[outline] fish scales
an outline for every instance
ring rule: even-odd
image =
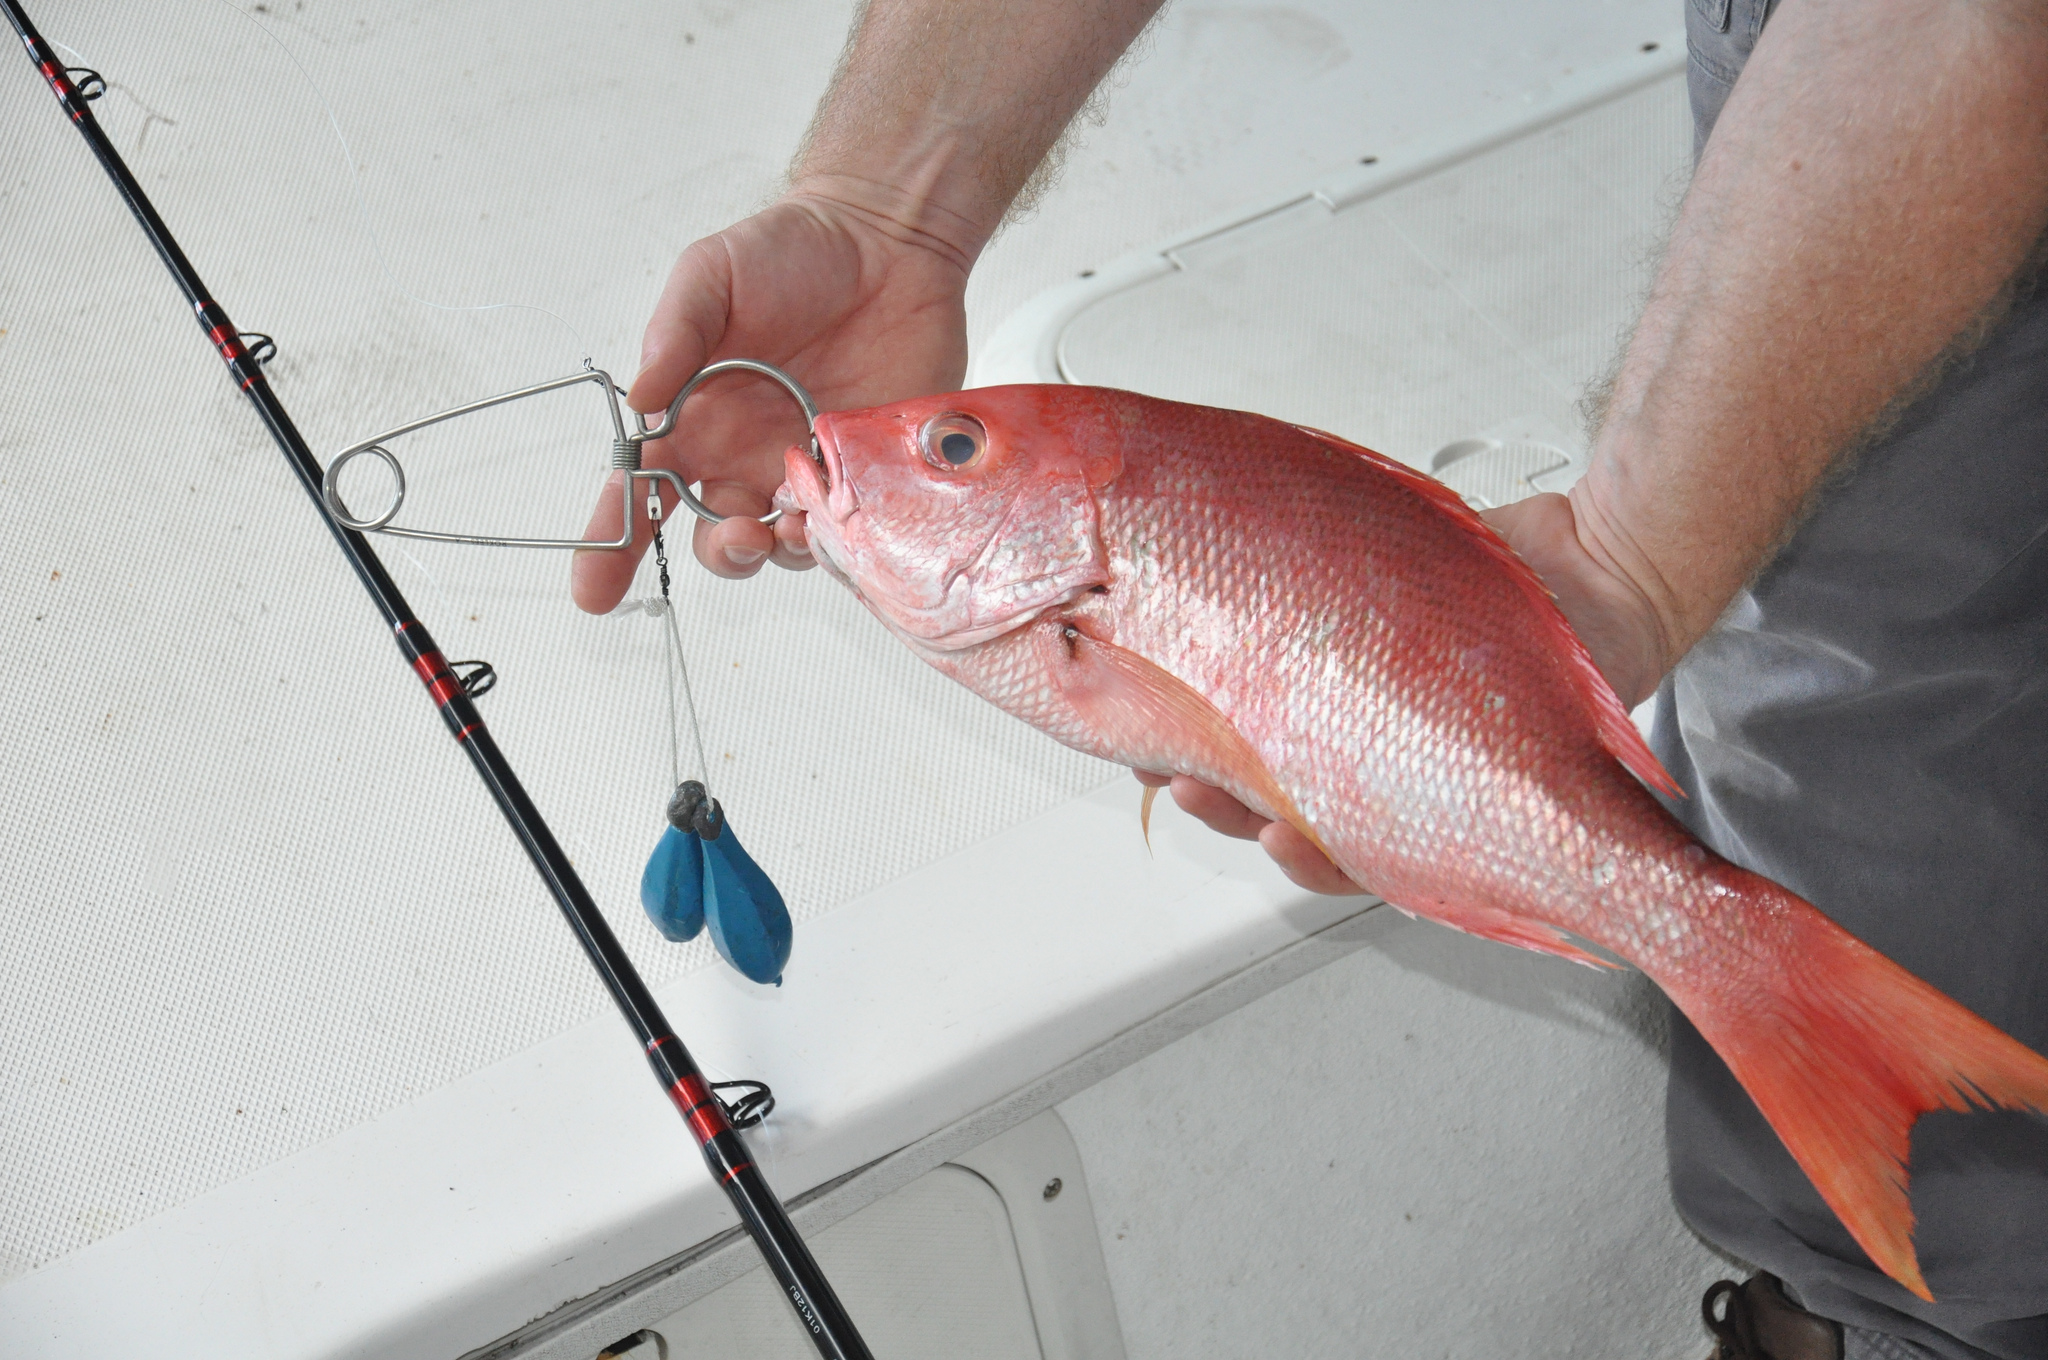
[[[2048,1112],[2048,1062],[1847,934],[1798,896],[1711,853],[1662,808],[1644,783],[1676,791],[1534,574],[1455,496],[1428,477],[1328,435],[1269,419],[1100,389],[1025,386],[977,390],[819,418],[822,467],[792,448],[778,505],[802,513],[815,556],[927,662],[1068,745],[1147,771],[1192,775],[1297,828],[1356,880],[1402,909],[1484,937],[1600,965],[1573,937],[1639,966],[1681,1007],[1730,1066],[1824,1200],[1880,1269],[1920,1298],[1932,1298],[1914,1255],[1906,1168],[1912,1125],[1926,1110],[1998,1105]]]
[[[1296,457],[1276,456],[1269,422],[1196,408],[1168,407],[1172,417],[1126,441],[1116,492],[1101,503],[1111,589],[1069,611],[1104,624],[1103,638],[1136,651],[1206,696],[1253,744],[1340,866],[1392,903],[1420,915],[1467,903],[1512,911],[1582,935],[1655,971],[1686,953],[1686,939],[1663,943],[1618,901],[1695,844],[1634,781],[1617,780],[1553,647],[1524,621],[1519,589],[1486,563],[1467,532],[1362,460],[1295,431]],[[1105,745],[1050,693],[1051,707],[1013,707],[1027,722],[1073,732],[1076,743],[1117,762],[1149,769],[1158,751]],[[961,667],[1018,664],[987,647]],[[1255,790],[1230,787],[1270,817]],[[1598,882],[1603,863],[1619,871]]]

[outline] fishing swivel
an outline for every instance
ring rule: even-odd
[[[621,399],[624,393],[605,371],[589,367],[573,374],[459,406],[389,430],[341,450],[325,467],[320,498],[338,523],[348,529],[426,540],[502,547],[617,550],[631,547],[634,541],[633,499],[636,483],[645,483],[653,520],[660,520],[658,484],[666,483],[681,503],[700,519],[715,525],[727,518],[703,504],[680,475],[668,470],[643,466],[643,446],[674,432],[683,404],[708,378],[741,370],[769,378],[783,388],[801,408],[813,458],[821,460],[814,432],[819,410],[807,391],[791,375],[772,365],[751,359],[730,359],[709,364],[684,385],[652,428],[644,413],[632,412],[635,429],[628,431]],[[610,466],[627,474],[621,480],[622,532],[616,540],[499,537],[402,527],[392,524],[406,500],[407,481],[403,466],[386,445],[391,441],[442,422],[583,383],[595,383],[606,395],[613,435]],[[338,479],[348,463],[365,454],[383,462],[394,480],[392,501],[378,515],[357,518],[339,496]],[[760,520],[772,525],[783,513],[777,509]]]

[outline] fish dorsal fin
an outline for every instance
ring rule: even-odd
[[[1371,450],[1310,427],[1293,426],[1330,449],[1361,458],[1440,510],[1501,564],[1530,601],[1557,654],[1564,661],[1572,683],[1594,719],[1599,743],[1645,785],[1673,797],[1684,797],[1680,787],[1649,748],[1641,733],[1537,573],[1453,490],[1432,477]]]

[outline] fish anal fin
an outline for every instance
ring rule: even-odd
[[[1644,784],[1671,797],[1684,797],[1681,788],[1650,750],[1641,733],[1541,579],[1501,536],[1452,489],[1426,474],[1390,458],[1320,430],[1293,426],[1330,450],[1363,460],[1443,513],[1503,567],[1530,602],[1534,616],[1547,635],[1594,722],[1599,743]]]
[[[1233,794],[1258,813],[1292,825],[1327,855],[1327,848],[1280,785],[1253,746],[1215,705],[1184,681],[1133,651],[1095,638],[1063,619],[1051,618],[1039,624],[1040,645],[1055,650],[1053,671],[1064,695],[1103,742],[1140,768],[1190,773]]]
[[[1575,945],[1565,933],[1542,923],[1498,909],[1431,903],[1414,909],[1402,908],[1412,916],[1419,916],[1473,936],[1556,957],[1599,970],[1612,970],[1621,966]]]

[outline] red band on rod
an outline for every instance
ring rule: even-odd
[[[460,681],[453,673],[439,650],[430,650],[414,659],[413,666],[437,704],[444,705],[463,690]]]
[[[670,1087],[669,1094],[700,1144],[706,1143],[730,1127],[721,1105],[699,1076],[691,1075],[683,1078]]]

